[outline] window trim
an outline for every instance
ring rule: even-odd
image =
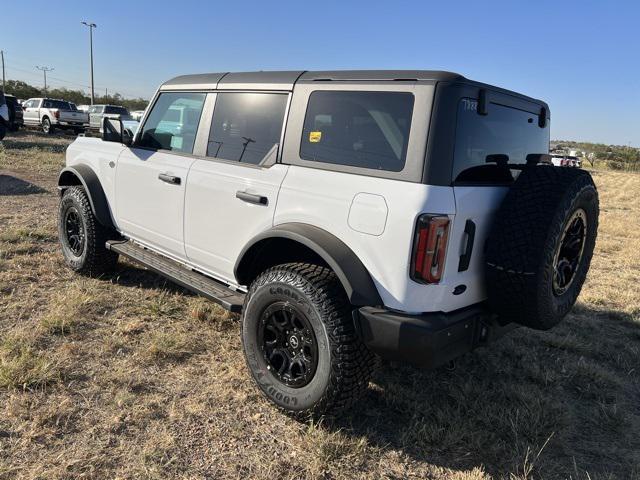
[[[423,167],[430,117],[424,113],[431,110],[436,81],[410,81],[394,83],[390,82],[367,81],[331,82],[314,82],[310,81],[297,83],[290,110],[291,114],[287,124],[287,135],[294,137],[284,142],[283,157],[282,163],[304,167],[357,175],[390,179],[419,183],[422,178]],[[414,97],[414,102],[404,167],[401,171],[396,172],[307,160],[301,158],[300,153],[305,118],[311,93],[317,91],[391,92],[411,93]]]

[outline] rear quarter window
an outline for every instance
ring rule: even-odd
[[[340,165],[395,172],[401,172],[405,165],[414,101],[413,94],[406,92],[315,91],[310,95],[304,122],[300,152],[300,157],[305,160]]]
[[[548,153],[549,145],[549,121],[543,129],[538,124],[538,115],[511,107],[490,103],[487,115],[478,115],[477,110],[477,100],[468,98],[464,98],[459,101],[457,113],[456,138],[454,155],[453,176],[455,182],[486,183],[502,183],[512,181],[518,175],[516,171],[507,172],[493,164],[487,164],[487,156],[494,154],[507,154],[511,164],[524,164],[528,154]]]

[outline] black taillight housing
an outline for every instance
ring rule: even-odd
[[[448,217],[444,215],[438,215],[424,214],[419,217],[416,226],[414,242],[411,263],[411,278],[416,281],[421,283],[434,284],[439,283],[444,272],[448,235],[449,233],[450,221]]]

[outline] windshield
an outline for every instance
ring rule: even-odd
[[[517,175],[517,171],[509,171],[494,164],[487,164],[487,156],[495,154],[507,154],[509,164],[525,164],[527,154],[549,153],[549,121],[543,129],[538,125],[538,115],[511,107],[491,103],[487,115],[477,114],[477,101],[474,99],[462,98],[458,105],[453,177],[456,182],[487,183],[510,183]]]

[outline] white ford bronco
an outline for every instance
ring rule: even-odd
[[[430,369],[445,364],[518,325],[544,330],[555,326],[573,306],[587,274],[595,244],[598,220],[598,194],[588,171],[553,167],[548,156],[550,111],[544,102],[445,71],[327,71],[198,74],[177,77],[160,86],[134,135],[117,119],[105,119],[102,138],[78,138],[66,151],[66,166],[60,174],[59,236],[65,263],[78,273],[100,275],[113,268],[121,254],[241,315],[241,336],[248,367],[262,393],[286,412],[302,419],[335,413],[352,404],[366,387],[378,357],[407,361]]]

